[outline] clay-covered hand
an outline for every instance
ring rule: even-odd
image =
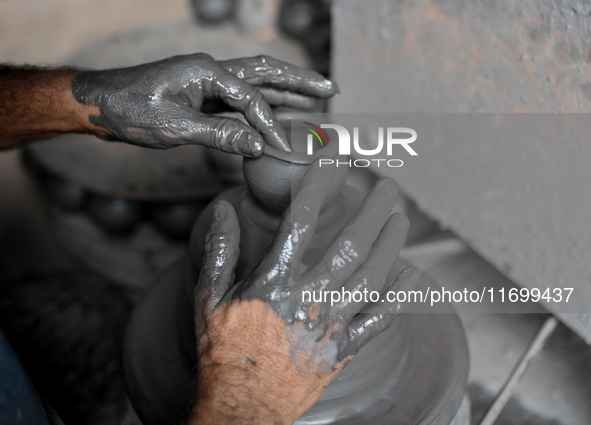
[[[387,277],[402,246],[408,229],[408,219],[402,213],[391,214],[398,192],[397,184],[392,179],[382,179],[372,189],[355,215],[316,262],[307,268],[301,261],[314,233],[320,209],[332,180],[334,168],[320,167],[317,162],[307,173],[293,202],[284,215],[271,248],[254,272],[245,281],[233,282],[239,250],[239,223],[233,207],[223,199],[214,205],[214,215],[206,241],[206,249],[196,289],[196,309],[195,317],[198,351],[198,398],[193,423],[292,423],[311,407],[338,373],[369,340],[387,328],[403,309],[402,304],[386,301],[385,292],[392,290],[409,290],[416,285],[421,272],[413,268],[404,269],[393,282],[388,282]],[[381,295],[377,302],[354,302],[358,297],[331,306],[329,302],[314,302],[320,292],[343,289],[355,293],[378,291]],[[306,297],[306,291],[316,292],[316,298]]]
[[[277,121],[269,105],[283,105],[301,108],[311,107],[315,98],[329,98],[339,90],[336,84],[316,73],[264,56],[219,62],[206,54],[198,54],[173,57],[153,63],[113,70],[80,72],[73,81],[72,92],[77,101],[84,105],[96,107],[96,113],[89,116],[90,122],[97,127],[97,134],[106,139],[124,141],[145,147],[165,148],[186,144],[199,144],[251,157],[261,156],[265,142],[278,149],[286,151],[290,150],[285,131]],[[210,116],[207,112],[219,111],[220,106],[243,113],[250,126],[234,118]]]

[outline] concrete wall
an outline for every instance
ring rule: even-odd
[[[591,108],[591,6],[588,2],[568,0],[339,0],[334,3],[333,35],[334,75],[343,91],[332,104],[332,112],[586,112]],[[446,140],[443,145],[429,146],[420,137],[414,145],[420,155],[412,167],[404,167],[394,175],[403,189],[426,212],[454,231],[501,271],[522,286],[575,286],[575,294],[584,305],[591,306],[591,166],[591,144],[584,135],[575,131],[562,138],[484,144],[477,139]],[[554,308],[560,318],[591,343],[591,314],[564,314]]]

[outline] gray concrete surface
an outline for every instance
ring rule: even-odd
[[[560,325],[543,350],[533,361],[515,390],[512,397],[495,423],[497,425],[581,425],[591,423],[591,347],[564,325]],[[521,313],[504,314],[492,313],[459,313],[467,335],[471,360],[468,392],[471,402],[472,424],[476,425],[502,386],[527,346],[543,323],[547,314],[540,307],[536,312],[527,314]],[[473,251],[467,248],[462,252],[438,255],[425,254],[414,255],[413,263],[435,279],[439,285],[456,291],[466,287],[510,287],[514,284]]]

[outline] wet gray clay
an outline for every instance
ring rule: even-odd
[[[244,160],[244,173],[246,184],[225,191],[206,207],[195,224],[191,237],[191,263],[171,270],[159,282],[136,311],[130,323],[124,347],[124,368],[127,388],[133,404],[145,425],[175,423],[188,413],[195,387],[196,347],[194,312],[194,291],[204,250],[204,241],[214,215],[213,206],[218,199],[225,199],[234,207],[240,228],[240,241],[235,282],[248,278],[271,246],[283,212],[312,161],[323,154],[336,159],[336,143],[317,149],[311,159],[304,152],[303,146],[294,143],[297,127],[290,128],[291,123],[313,120],[313,117],[299,115],[290,123],[287,116],[277,116],[288,134],[292,134],[290,152],[267,148],[261,158]],[[329,386],[319,401],[299,420],[297,424],[318,424],[331,423],[354,424],[425,423],[447,425],[457,410],[463,397],[468,367],[466,341],[457,317],[452,314],[441,315],[415,314],[396,320],[390,328],[367,344]],[[302,264],[311,264],[325,252],[327,247],[360,206],[366,193],[345,184],[348,168],[335,171],[326,201],[319,215],[316,231],[302,259]],[[391,281],[404,266],[398,262],[388,275]],[[414,419],[407,416],[410,411],[415,412]],[[424,422],[428,417],[438,420]]]

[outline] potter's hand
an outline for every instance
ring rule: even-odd
[[[206,53],[175,57],[139,66],[114,70],[81,72],[73,81],[72,92],[79,103],[95,107],[89,118],[101,138],[130,142],[137,145],[155,148],[165,148],[185,144],[200,144],[228,152],[253,157],[261,156],[264,141],[279,150],[290,151],[285,131],[275,118],[270,105],[284,105],[303,108],[312,106],[314,98],[329,98],[339,90],[336,85],[319,74],[264,56],[218,62]],[[210,116],[205,112],[220,111],[219,105],[242,112],[250,126],[236,119]]]
[[[385,282],[402,245],[408,228],[408,219],[402,214],[390,215],[397,196],[397,185],[392,179],[382,179],[374,187],[354,217],[335,239],[321,258],[308,268],[303,267],[302,257],[314,233],[320,209],[332,179],[334,168],[319,167],[317,162],[305,176],[299,191],[285,215],[270,249],[255,271],[244,281],[234,283],[233,278],[239,251],[239,227],[235,211],[229,203],[222,200],[215,204],[213,220],[206,241],[206,251],[196,289],[196,326],[199,376],[198,399],[193,424],[222,423],[292,423],[312,406],[339,372],[370,339],[387,328],[401,311],[402,305],[385,300],[385,292],[395,288],[405,290],[413,288],[420,274],[416,269],[408,268],[401,272],[393,282]],[[305,291],[342,290],[354,292],[377,291],[383,295],[377,303],[341,303],[332,307],[327,303],[316,303],[302,298]]]

